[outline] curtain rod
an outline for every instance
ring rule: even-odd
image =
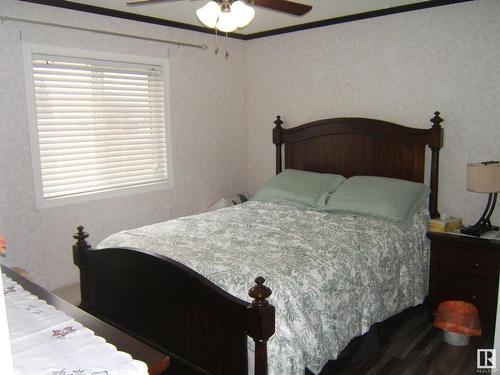
[[[99,30],[66,25],[32,20],[19,18],[14,18],[6,16],[0,16],[0,21],[7,21],[40,25],[56,27],[75,30],[107,35],[117,36],[136,39],[156,42],[175,45],[202,49],[203,50],[207,49],[207,44],[194,44],[161,39],[152,38],[133,35],[121,33]]]

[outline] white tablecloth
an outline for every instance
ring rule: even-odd
[[[148,375],[148,370],[145,363],[135,360],[127,353],[119,352],[116,348],[70,317],[25,290],[18,284],[2,273],[5,300],[15,375]]]

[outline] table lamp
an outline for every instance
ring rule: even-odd
[[[461,233],[474,236],[479,236],[483,233],[493,230],[499,230],[498,226],[491,226],[490,218],[494,210],[497,198],[497,193],[500,192],[500,161],[486,161],[488,162],[474,163],[469,163],[467,166],[467,182],[466,187],[467,191],[489,194],[487,204],[482,215],[476,224],[461,229]]]

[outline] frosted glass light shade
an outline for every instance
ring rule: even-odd
[[[215,28],[218,20],[222,12],[219,5],[214,1],[209,1],[206,5],[196,11],[196,14],[199,20],[206,26],[210,28]]]
[[[217,29],[223,32],[231,32],[235,31],[238,27],[237,21],[232,12],[221,12],[218,18],[218,20],[216,24]]]
[[[237,0],[231,4],[231,13],[236,20],[237,27],[242,28],[248,25],[253,19],[255,15],[255,10],[241,1]]]
[[[467,183],[466,187],[467,191],[482,193],[500,193],[500,163],[482,164],[484,163],[471,163],[467,165]]]

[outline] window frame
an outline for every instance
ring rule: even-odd
[[[171,132],[169,89],[169,59],[147,56],[140,56],[83,49],[59,47],[41,44],[23,43],[24,74],[28,116],[31,154],[36,208],[41,209],[88,202],[97,200],[108,199],[149,192],[169,189],[173,187]],[[166,160],[167,177],[165,181],[136,186],[126,186],[102,191],[83,193],[65,197],[47,198],[43,197],[43,183],[42,178],[37,115],[34,78],[33,73],[32,59],[34,54],[42,54],[94,60],[107,60],[119,63],[127,63],[160,66],[162,71],[164,105]]]

